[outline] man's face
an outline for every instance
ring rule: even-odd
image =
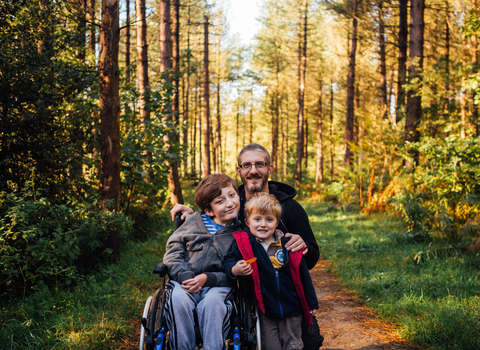
[[[253,165],[247,170],[237,166],[237,172],[241,179],[247,190],[254,193],[263,191],[268,192],[267,184],[269,176],[273,170],[273,166],[274,165],[270,164],[260,169]],[[240,165],[245,164],[265,163],[265,154],[260,151],[247,151],[242,154],[240,161]]]

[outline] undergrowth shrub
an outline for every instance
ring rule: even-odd
[[[38,194],[33,189],[33,182],[20,191],[0,192],[0,282],[1,296],[11,298],[24,297],[42,288],[50,288],[61,285],[69,285],[78,280],[79,276],[87,273],[111,256],[112,251],[104,247],[111,230],[119,230],[123,239],[129,234],[131,227],[131,220],[123,214],[100,209],[96,203],[70,202],[63,204],[53,204],[45,198],[38,198]]]
[[[414,173],[405,181],[402,192],[398,194],[393,202],[408,225],[409,233],[427,232],[432,235],[453,240],[458,240],[465,238],[477,237],[480,232],[478,223],[480,207],[480,185],[478,181],[480,177],[480,138],[459,139],[455,136],[450,136],[443,140],[436,138],[427,138],[411,147],[420,153],[420,160],[415,169]]]

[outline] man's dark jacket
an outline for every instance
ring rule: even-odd
[[[293,199],[297,193],[295,189],[289,185],[273,181],[268,182],[269,193],[274,195],[281,205],[282,209],[281,223],[276,227],[285,233],[291,233],[300,235],[307,245],[308,251],[304,258],[307,265],[308,269],[313,269],[319,258],[319,248],[312,230],[310,226],[307,213],[299,203]],[[244,185],[240,185],[239,188],[241,208],[238,216],[241,222],[243,228],[245,228],[245,223],[244,208],[246,201]]]

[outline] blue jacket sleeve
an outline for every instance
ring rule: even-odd
[[[224,265],[225,273],[232,279],[236,279],[236,277],[231,275],[231,270],[239,260],[242,260],[243,258],[239,250],[238,246],[236,242],[234,242],[231,247],[229,251],[225,257]]]

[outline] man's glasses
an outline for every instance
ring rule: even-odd
[[[255,163],[248,163],[240,164],[239,167],[240,167],[244,170],[249,170],[253,167],[251,166],[255,166],[257,170],[259,170],[265,168],[270,163],[262,162],[257,162]]]

